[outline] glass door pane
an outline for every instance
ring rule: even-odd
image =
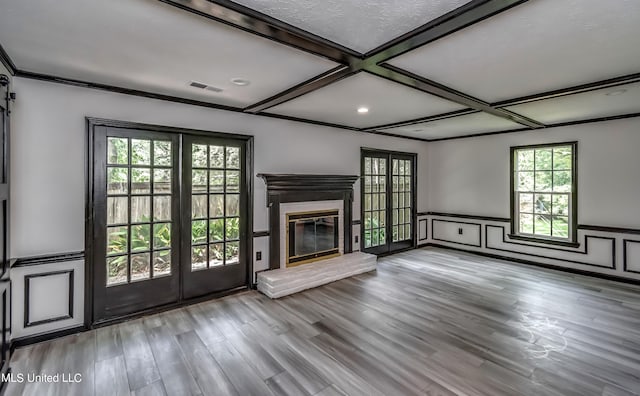
[[[392,158],[392,205],[391,209],[392,213],[392,242],[398,242],[412,239],[412,161],[410,160]]]
[[[387,244],[386,221],[387,216],[386,201],[387,192],[386,188],[387,172],[387,159],[375,157],[364,157],[363,179],[364,193],[363,211],[364,219],[362,225],[364,229],[364,248],[366,249]]]
[[[220,145],[192,143],[191,147],[192,183],[191,208],[191,271],[204,270],[221,266],[239,264],[240,190],[240,148]]]
[[[173,152],[171,141],[163,140],[122,137],[114,137],[107,137],[106,218],[107,216],[106,283],[107,287],[148,280],[171,275],[172,228],[171,191],[173,172],[171,159]]]

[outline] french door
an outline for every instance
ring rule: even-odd
[[[93,322],[135,313],[190,298],[236,288],[247,284],[248,262],[246,241],[248,205],[245,170],[246,156],[246,142],[242,140],[213,138],[152,130],[95,125],[92,132],[92,201],[93,311]]]
[[[362,149],[361,168],[361,206],[362,210],[361,233],[361,245],[363,251],[375,254],[384,254],[414,246],[415,240],[414,222],[415,216],[415,154],[391,152],[379,150]]]
[[[184,283],[184,299],[213,292],[228,290],[246,284],[247,269],[246,226],[244,221],[247,217],[246,173],[243,168],[246,153],[241,142],[197,136],[184,136],[183,158],[185,182],[183,193],[184,207],[183,219],[188,219],[182,228],[191,230],[183,236],[182,256]]]

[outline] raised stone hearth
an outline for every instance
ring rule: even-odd
[[[359,274],[375,270],[377,263],[377,256],[361,252],[356,252],[337,257],[302,265],[297,267],[280,269],[262,272],[258,274],[257,281],[258,290],[271,298],[278,298]]]

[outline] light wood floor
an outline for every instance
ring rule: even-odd
[[[81,384],[10,384],[8,395],[190,395],[433,395],[627,395],[640,393],[640,287],[509,263],[438,249],[420,249],[380,259],[379,270],[274,301],[252,291],[16,350],[12,364],[13,372],[82,373]]]

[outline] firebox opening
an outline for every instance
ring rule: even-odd
[[[339,212],[336,210],[323,211],[305,212],[287,214],[287,256],[286,265],[289,267],[340,255],[339,246]]]

